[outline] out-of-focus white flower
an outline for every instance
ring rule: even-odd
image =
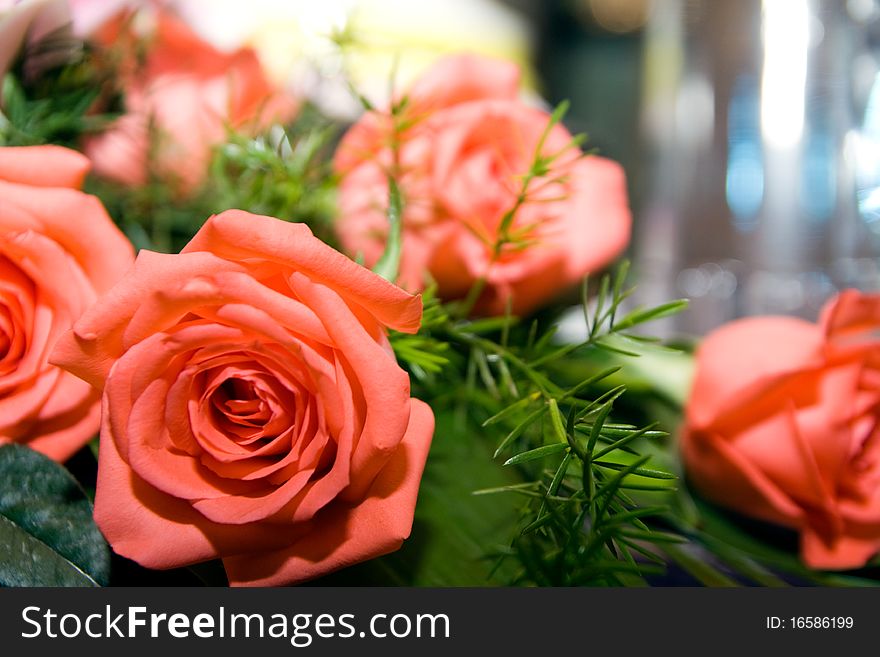
[[[277,82],[290,86],[296,94],[311,98],[327,111],[340,116],[351,116],[359,112],[358,102],[348,93],[346,81],[351,80],[362,95],[381,105],[387,100],[393,70],[395,87],[403,88],[438,57],[454,52],[466,51],[512,60],[528,70],[531,46],[531,35],[525,21],[516,12],[494,0],[367,0],[247,0],[171,0],[171,4],[201,36],[219,48],[231,48],[249,45],[257,51],[266,70]],[[348,46],[341,50],[332,37],[345,35]]]
[[[253,47],[269,77],[299,97],[309,98],[330,114],[343,118],[352,118],[360,112],[359,102],[350,94],[349,83],[376,105],[386,104],[393,79],[396,89],[404,88],[440,56],[465,51],[514,61],[524,70],[526,86],[530,81],[531,33],[525,20],[515,11],[495,0],[296,0],[97,0],[69,0],[76,34],[85,38],[121,9],[141,9],[140,18],[149,21],[153,8],[162,5],[173,9],[195,32],[218,49],[230,51],[247,46]],[[1,7],[12,0],[0,0]],[[347,44],[340,49],[339,39]]]
[[[68,0],[73,18],[74,30],[77,35],[83,37],[90,35],[118,12],[127,7],[134,7],[144,3],[133,0]]]

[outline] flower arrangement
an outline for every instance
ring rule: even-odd
[[[308,581],[433,586],[868,583],[880,548],[880,482],[877,462],[876,297],[849,290],[831,301],[817,324],[789,318],[749,318],[722,328],[698,345],[665,345],[649,336],[650,322],[685,310],[685,299],[645,308],[632,305],[626,250],[632,224],[623,169],[565,128],[565,103],[551,111],[522,96],[520,69],[511,62],[466,52],[442,57],[380,104],[356,94],[364,111],[348,126],[277,82],[246,44],[224,50],[207,42],[171,3],[117,3],[96,15],[92,4],[44,0],[15,5],[0,15],[0,490],[0,510],[22,545],[39,542],[41,552],[0,563],[0,583],[12,585],[136,584],[164,570],[167,583],[278,586]],[[557,337],[563,312],[580,304],[585,332],[575,343]]]

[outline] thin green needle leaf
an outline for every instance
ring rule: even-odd
[[[641,540],[653,543],[683,543],[688,542],[686,538],[679,535],[663,532],[635,530],[625,530],[620,532],[621,536],[634,540]]]
[[[495,424],[524,409],[530,404],[538,400],[541,396],[539,392],[535,392],[520,399],[506,407],[483,422],[481,426],[486,427]]]
[[[518,388],[508,366],[506,361],[503,358],[498,360],[497,365],[502,383],[512,398],[519,398],[520,396]]]
[[[610,279],[608,275],[604,275],[601,279],[591,331],[590,336],[592,338],[596,335],[603,322],[603,311],[607,294],[608,294],[610,285]]]
[[[626,477],[629,473],[624,471],[613,477],[601,487],[599,494],[603,499],[596,512],[597,523],[601,523],[615,503],[617,494],[623,483]],[[631,465],[631,470],[633,470],[649,460],[649,456],[644,456]]]
[[[460,329],[471,333],[478,334],[490,333],[499,330],[503,330],[508,327],[512,320],[510,317],[493,317],[465,322],[460,324]]]
[[[652,479],[673,480],[679,478],[674,474],[663,471],[641,467],[637,469],[630,471],[632,474]],[[594,460],[595,465],[600,466],[614,470],[619,470],[629,469],[631,464],[624,464],[605,461],[600,461]]]
[[[535,345],[535,351],[539,352],[543,350],[550,342],[556,334],[558,330],[558,325],[554,325],[546,330],[538,339]]]
[[[556,495],[563,480],[567,472],[572,456],[570,452],[565,454],[565,456],[557,469],[551,482],[547,490],[548,495]]]
[[[560,453],[569,449],[568,443],[555,443],[547,445],[515,455],[502,464],[505,466],[516,465],[547,457],[551,455]]]
[[[626,482],[626,483],[621,484],[620,488],[628,490],[648,491],[657,492],[672,492],[678,490],[675,486],[659,484],[639,483]]]
[[[521,530],[521,535],[525,535],[530,533],[547,525],[550,521],[555,519],[554,515],[550,513],[543,514],[545,515],[540,515],[533,521]]]
[[[707,586],[720,587],[739,587],[739,583],[729,577],[705,561],[690,554],[685,550],[673,545],[668,545],[662,549],[671,559],[702,583]]]
[[[477,490],[472,492],[473,496],[496,494],[510,492],[520,492],[524,490],[530,490],[535,488],[538,486],[538,482],[526,482],[528,483],[514,484],[504,486]]]
[[[568,444],[568,437],[560,410],[556,399],[551,398],[548,402],[548,407],[550,415],[551,424],[554,434],[559,442],[564,444]]]
[[[636,358],[641,356],[642,354],[636,351],[628,350],[613,344],[610,342],[611,336],[604,336],[594,341],[595,346],[603,350],[629,357],[633,357]]]
[[[638,309],[634,310],[627,315],[616,324],[615,330],[622,330],[643,323],[672,315],[680,312],[687,308],[689,301],[686,299],[679,299],[648,309]]]
[[[492,396],[497,399],[501,397],[494,377],[489,366],[486,354],[483,350],[475,347],[472,351],[472,357],[476,363],[478,372],[482,380],[485,387]]]
[[[579,383],[560,397],[560,401],[575,397],[581,392],[590,386],[618,372],[622,369],[621,366],[616,366],[604,370]]]
[[[526,350],[531,351],[534,346],[537,335],[539,325],[538,324],[538,320],[534,319],[531,324],[529,330],[528,336],[526,342]]]
[[[580,290],[580,299],[587,335],[592,335],[589,308],[589,278],[584,276]]]
[[[547,411],[547,406],[542,406],[528,416],[509,433],[499,445],[494,453],[493,458],[497,458],[501,452],[511,444],[515,440],[534,422],[543,416]]]
[[[612,403],[626,391],[626,385],[620,385],[607,391],[596,399],[589,403],[582,409],[578,413],[576,419],[580,420],[590,416],[601,411],[603,404],[608,404]]]
[[[391,282],[396,282],[402,250],[403,200],[396,181],[390,175],[388,179],[389,199],[387,216],[389,225],[388,236],[383,254],[373,269],[375,273]]]
[[[657,505],[653,506],[642,507],[628,511],[613,514],[604,518],[602,524],[604,528],[608,528],[617,525],[625,524],[641,518],[660,515],[670,511],[667,507]],[[642,530],[646,528],[644,523],[640,523]]]
[[[596,460],[617,449],[619,449],[644,436],[657,424],[653,423],[639,430],[633,432],[627,435],[595,453],[594,458]]]
[[[591,429],[587,445],[587,451],[592,454],[600,434],[601,429],[612,408],[613,402],[606,402],[602,408],[600,409]]]
[[[635,542],[632,542],[620,536],[616,536],[615,539],[619,544],[625,545],[631,549],[641,554],[656,564],[665,566],[666,562],[662,557],[653,552],[646,546],[641,545]]]

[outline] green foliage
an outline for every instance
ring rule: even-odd
[[[332,149],[338,136],[338,127],[323,117],[310,105],[303,105],[294,121],[287,126],[274,128],[267,134],[252,139],[232,132],[228,142],[217,149],[210,169],[211,173],[204,195],[212,214],[230,208],[239,208],[255,213],[308,224],[316,235],[331,245],[337,243],[332,225],[335,214],[335,199],[336,181],[331,164]]]
[[[414,119],[408,116],[409,99],[405,97],[399,101],[393,102],[389,116],[391,128],[388,137],[389,147],[391,151],[391,165],[385,172],[388,188],[388,198],[387,209],[388,229],[383,254],[372,269],[385,279],[393,282],[397,280],[402,255],[404,198],[398,182],[403,175],[400,159],[400,150],[404,133],[412,126]],[[359,95],[366,111],[373,111],[372,107],[366,99]],[[391,75],[390,94],[394,96],[394,75]]]
[[[478,498],[493,497],[501,508],[519,508],[516,532],[506,546],[484,545],[484,553],[495,555],[494,579],[510,584],[555,585],[602,585],[646,583],[649,577],[662,573],[664,564],[680,554],[671,545],[688,540],[670,525],[668,498],[677,487],[677,476],[656,463],[653,453],[668,435],[651,424],[641,427],[611,419],[615,406],[626,386],[608,384],[620,371],[620,366],[602,367],[597,355],[606,353],[618,358],[622,350],[608,342],[657,317],[682,309],[684,302],[630,311],[615,321],[624,299],[632,292],[623,288],[626,264],[615,277],[602,277],[589,316],[589,335],[581,343],[560,345],[553,340],[553,321],[542,331],[538,321],[526,322],[512,316],[473,319],[461,317],[459,303],[440,304],[430,289],[425,298],[425,321],[418,336],[392,335],[392,344],[405,367],[415,374],[414,394],[430,401],[436,410],[453,412],[460,427],[444,440],[488,442],[500,467],[513,475],[511,482],[502,486],[488,484],[484,478],[470,482]],[[580,362],[591,373],[571,383],[567,379],[572,361]],[[642,502],[636,495],[658,498]],[[642,354],[646,345],[635,341]]]
[[[677,529],[695,543],[704,546],[709,556],[701,565],[704,570],[718,572],[721,568],[736,573],[742,580],[763,586],[779,586],[791,583],[815,586],[877,586],[876,573],[872,577],[870,567],[861,572],[838,573],[813,570],[803,565],[797,553],[797,537],[793,532],[740,517],[716,507],[683,488],[674,497],[671,521]]]
[[[529,332],[529,339],[495,343],[465,332],[461,337],[493,357],[495,365],[489,373],[495,382],[488,390],[518,390],[519,395],[506,394],[502,408],[482,423],[498,433],[496,457],[504,458],[504,466],[519,468],[527,485],[481,493],[509,494],[523,499],[518,533],[498,556],[500,561],[514,560],[519,568],[513,583],[545,585],[607,585],[644,583],[646,576],[663,572],[664,546],[686,539],[664,530],[663,516],[668,510],[664,504],[640,504],[630,495],[634,491],[668,492],[675,489],[675,474],[653,466],[649,451],[642,447],[665,439],[667,434],[650,425],[639,427],[610,420],[615,402],[624,392],[623,386],[602,387],[620,368],[607,368],[569,386],[562,385],[554,365],[579,353],[607,349],[607,338],[620,331],[612,318],[628,293],[622,290],[622,275],[613,286],[609,276],[602,278],[588,338],[579,344],[558,346],[536,330]],[[630,312],[626,327],[632,328],[666,310]],[[515,372],[510,386],[501,381]],[[511,317],[508,334],[517,328]]]
[[[99,196],[113,217],[136,247],[174,253],[184,246],[209,216],[233,208],[308,224],[317,237],[335,246],[332,222],[335,211],[335,194],[336,182],[329,159],[330,150],[336,137],[336,128],[315,113],[314,109],[306,106],[289,126],[276,126],[266,133],[256,137],[230,132],[226,143],[216,147],[206,178],[198,189],[186,190],[172,184],[167,174],[158,174],[153,166],[148,166],[149,178],[146,185],[133,187],[95,178],[89,179],[86,190]]]
[[[432,331],[441,328],[447,324],[449,317],[446,307],[436,295],[436,286],[431,286],[422,293],[423,311],[421,329],[418,334],[413,335],[392,331],[389,336],[395,353],[399,361],[417,381],[433,386],[441,381],[445,371],[450,365],[450,358],[456,358],[455,354],[451,352],[449,343],[432,335]]]
[[[0,146],[25,146],[51,143],[76,148],[84,135],[100,130],[118,115],[119,97],[112,85],[112,72],[98,66],[90,50],[81,46],[74,48],[68,42],[57,46],[69,50],[63,64],[41,72],[39,76],[27,75],[22,61],[2,79],[2,108],[0,112]]]
[[[518,529],[507,545],[484,550],[496,553],[496,573],[506,572],[505,583],[545,585],[622,584],[645,583],[648,576],[660,573],[669,557],[664,548],[687,539],[671,531],[665,517],[669,510],[662,498],[676,489],[676,475],[656,466],[650,451],[668,436],[651,424],[641,427],[612,420],[615,403],[625,391],[625,385],[607,386],[607,380],[621,368],[597,368],[580,380],[569,383],[564,375],[573,360],[591,362],[597,352],[636,357],[652,342],[634,332],[641,324],[684,310],[686,301],[676,301],[649,309],[635,308],[621,317],[624,302],[633,291],[624,287],[628,269],[626,262],[615,275],[601,277],[590,304],[587,280],[583,287],[583,305],[588,332],[583,342],[558,345],[554,339],[556,323],[525,322],[508,312],[501,317],[471,319],[470,314],[485,289],[486,277],[477,280],[464,300],[441,305],[430,294],[425,298],[426,318],[416,339],[392,334],[392,342],[400,360],[416,376],[415,395],[431,400],[434,409],[454,408],[461,428],[457,433],[489,442],[503,468],[516,473],[514,483],[486,488],[474,480],[478,495],[499,497],[499,504],[519,505]],[[544,154],[545,139],[566,112],[564,104],[554,112],[534,153],[532,164],[522,177],[514,204],[503,216],[491,249],[490,267],[510,249],[523,248],[532,242],[531,228],[516,225],[519,208],[530,201],[534,186],[563,181],[553,177],[553,164],[571,148],[580,153],[576,139],[560,153]],[[659,502],[641,503],[634,494],[660,496]],[[481,423],[480,431],[464,433],[470,423]]]
[[[389,195],[388,212],[389,229],[384,252],[374,267],[374,271],[385,279],[393,282],[397,280],[402,249],[403,201],[397,184],[393,177],[388,178]]]
[[[84,491],[65,469],[50,459],[26,447],[15,444],[0,446],[0,546],[0,583],[4,586],[94,586],[105,584],[109,578],[110,556],[108,547],[92,519],[92,507]]]

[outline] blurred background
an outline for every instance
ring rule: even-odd
[[[635,228],[631,251],[641,303],[660,303],[674,297],[690,297],[691,308],[662,327],[666,334],[700,335],[733,318],[755,314],[790,314],[814,319],[825,300],[838,289],[851,286],[869,290],[879,287],[880,223],[880,78],[878,74],[880,7],[875,0],[576,0],[534,4],[536,32],[535,63],[548,100],[572,99],[571,128],[587,130],[602,153],[623,162],[629,175]]]
[[[375,101],[389,95],[389,70],[400,87],[440,55],[456,50],[471,50],[520,62],[535,100],[553,105],[567,98],[572,104],[565,121],[573,132],[588,132],[590,146],[625,165],[635,220],[631,254],[640,303],[656,304],[683,296],[692,300],[689,311],[651,327],[664,337],[700,335],[733,318],[754,314],[792,314],[814,319],[825,300],[841,287],[876,289],[880,275],[880,0],[393,0],[323,0],[319,3],[296,0],[161,0],[175,6],[201,34],[220,48],[253,45],[271,75],[339,118],[352,118],[360,111],[347,82]],[[70,0],[88,10],[78,12],[82,32],[121,5],[145,0]]]

